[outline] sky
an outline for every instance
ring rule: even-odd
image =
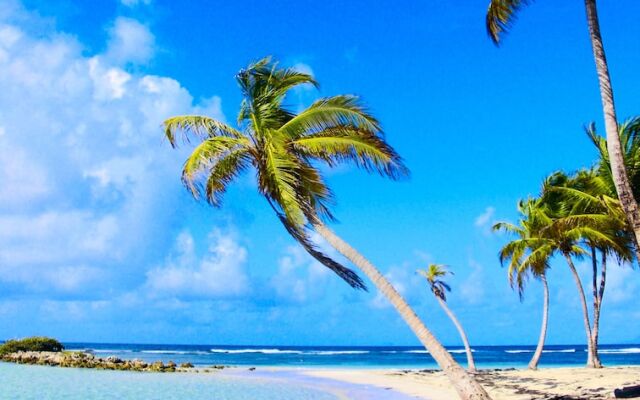
[[[525,9],[500,49],[491,44],[484,30],[485,1],[401,0],[389,5],[361,0],[246,2],[143,0],[2,0],[0,10],[0,339],[44,334],[64,341],[150,343],[325,345],[418,345],[415,338],[385,299],[370,286],[370,292],[355,291],[310,258],[286,233],[258,192],[251,171],[232,185],[220,210],[194,201],[181,185],[179,172],[190,147],[173,150],[162,136],[162,120],[180,114],[202,114],[233,123],[241,98],[233,75],[249,63],[270,54],[284,65],[315,74],[321,89],[297,89],[286,101],[298,110],[319,96],[358,94],[383,124],[388,142],[399,151],[411,171],[411,178],[397,183],[346,166],[325,172],[336,197],[334,230],[380,268],[444,344],[459,345],[455,329],[415,271],[432,263],[448,264],[453,272],[449,304],[465,327],[472,344],[535,344],[539,332],[542,290],[539,282],[529,281],[522,302],[510,287],[496,254],[509,237],[490,233],[495,221],[516,221],[516,200],[537,193],[543,178],[556,170],[574,171],[592,164],[597,156],[582,128],[593,120],[603,130],[600,102],[582,2],[539,1]],[[620,118],[635,116],[640,82],[640,26],[636,22],[640,4],[632,0],[599,3],[602,29]],[[601,338],[602,343],[640,343],[640,313],[635,295],[640,289],[640,273],[627,266],[611,267],[603,307]],[[585,340],[576,288],[563,260],[554,260],[549,276],[551,299],[548,344],[582,344]],[[588,265],[579,263],[584,282],[588,282]],[[317,244],[339,257],[316,235]]]

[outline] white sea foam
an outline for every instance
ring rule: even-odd
[[[600,352],[598,353],[609,354],[636,354],[640,353],[640,348],[621,348],[619,349],[603,349],[597,350]]]
[[[574,349],[563,349],[559,350],[543,350],[543,353],[574,353],[577,351]]]
[[[505,350],[506,353],[514,354],[523,353],[532,353],[535,351],[531,350]]]
[[[271,354],[303,354],[303,351],[291,350],[267,349],[210,349],[211,353],[236,354],[252,353]]]
[[[460,353],[464,353],[467,351],[464,349],[456,349],[454,350],[448,350],[448,352],[453,353],[459,354]],[[471,352],[474,353],[477,351],[471,348]]]
[[[426,350],[407,350],[409,351],[405,351],[405,353],[420,354],[426,354],[429,352]]]
[[[142,350],[141,353],[154,354],[176,354],[180,355],[193,354],[208,354],[207,352],[201,351],[188,351],[168,350]]]
[[[362,354],[366,354],[370,353],[369,351],[359,350],[346,350],[344,351],[315,351],[309,352],[309,354],[318,355],[351,355]]]

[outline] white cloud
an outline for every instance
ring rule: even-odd
[[[492,222],[493,218],[495,214],[495,210],[494,207],[487,207],[483,213],[476,217],[474,224],[477,227],[481,227],[479,228],[485,227]]]
[[[143,64],[151,60],[155,52],[155,37],[149,30],[147,26],[134,19],[122,17],[118,17],[115,21],[109,32],[110,35],[105,56],[110,61],[117,65],[136,64]],[[115,75],[112,78],[118,81],[124,77]]]
[[[278,271],[271,280],[271,285],[275,290],[278,296],[282,298],[298,302],[303,302],[316,299],[323,295],[329,282],[329,278],[334,278],[330,270],[318,262],[312,257],[299,245],[295,244],[290,246],[285,249],[285,253],[278,261]],[[318,234],[312,232],[311,239],[324,252],[333,258],[337,257],[336,251],[328,247]]]
[[[198,257],[194,239],[189,232],[182,232],[175,241],[175,253],[164,266],[150,270],[147,274],[147,287],[153,297],[185,297],[190,298],[197,297],[212,298],[231,297],[243,294],[248,291],[248,280],[243,267],[247,259],[247,252],[245,248],[239,245],[233,234],[227,233],[214,229],[208,236],[208,250],[204,256]]]
[[[153,35],[137,21],[120,18],[114,24],[106,54],[85,56],[82,45],[71,36],[47,30],[32,35],[25,27],[30,16],[14,4],[14,7],[0,7],[0,176],[0,282],[24,293],[45,293],[47,288],[71,295],[86,292],[87,287],[130,287],[144,277],[144,270],[164,257],[162,245],[170,242],[175,235],[166,222],[180,217],[179,197],[182,193],[178,176],[185,153],[173,152],[162,139],[161,124],[167,116],[203,111],[216,118],[224,118],[220,110],[220,98],[213,96],[201,104],[194,104],[192,96],[175,79],[125,72],[123,63],[147,61],[153,54]],[[127,285],[113,286],[117,280],[125,280]],[[117,273],[126,269],[127,274]]]

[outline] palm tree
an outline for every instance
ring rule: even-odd
[[[402,297],[374,265],[326,226],[325,221],[333,219],[330,210],[332,195],[317,167],[317,163],[325,163],[330,167],[346,162],[393,179],[405,176],[408,172],[399,155],[386,142],[380,125],[355,96],[342,95],[319,99],[298,114],[283,107],[283,102],[290,89],[302,84],[318,85],[312,76],[289,68],[280,68],[269,58],[264,58],[238,73],[236,77],[243,96],[237,120],[238,128],[205,116],[179,116],[167,119],[164,124],[166,137],[175,148],[177,141],[176,135],[180,130],[187,139],[190,133],[201,140],[185,163],[182,175],[183,182],[196,199],[205,197],[210,204],[218,206],[227,187],[242,171],[254,168],[258,188],[288,232],[313,256],[336,273],[353,287],[363,289],[365,285],[356,274],[320,252],[309,239],[307,229],[313,229],[364,273],[387,298],[447,375],[462,399],[489,399],[488,394],[451,356],[422,322]]]
[[[447,305],[446,300],[446,293],[451,291],[450,286],[442,279],[449,274],[453,274],[452,272],[448,271],[444,265],[430,264],[427,270],[418,270],[416,271],[426,279],[432,292],[443,309],[455,326],[459,333],[464,345],[467,358],[468,368],[469,372],[476,372],[475,364],[472,352],[465,332],[461,324],[454,314]]]
[[[549,261],[556,248],[540,235],[543,227],[539,222],[538,216],[540,204],[540,199],[529,199],[525,201],[519,201],[518,208],[521,218],[518,225],[504,222],[496,223],[493,227],[493,231],[502,231],[515,235],[516,239],[508,243],[500,250],[499,257],[501,264],[508,263],[508,272],[509,282],[512,287],[517,287],[520,298],[522,301],[526,278],[530,275],[541,281],[543,287],[543,308],[541,328],[537,346],[533,356],[528,365],[529,369],[536,370],[543,350],[546,337],[548,322],[549,296],[549,290],[546,277],[546,272],[550,266]]]
[[[618,134],[618,126],[612,87],[606,58],[600,30],[596,4],[596,0],[584,0],[585,4],[588,25],[598,78],[605,123],[608,157],[610,161],[613,182],[621,204],[636,240],[640,240],[640,213],[637,200],[633,195],[633,191],[625,165],[623,155],[623,149]],[[490,0],[486,18],[486,25],[489,36],[497,46],[500,42],[501,35],[507,31],[514,22],[517,12],[524,6],[529,4],[531,0]]]
[[[633,241],[627,221],[619,203],[607,182],[594,170],[581,170],[571,178],[560,172],[553,175],[545,182],[543,190],[547,197],[547,203],[555,205],[557,218],[553,223],[553,229],[565,231],[570,236],[582,241],[590,251],[592,271],[593,321],[589,339],[592,350],[593,366],[602,367],[598,354],[598,340],[601,309],[606,282],[607,258],[614,257],[621,262],[631,262],[633,257]],[[598,264],[597,251],[601,254],[600,282],[598,284]]]

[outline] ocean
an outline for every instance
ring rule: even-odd
[[[405,369],[426,368],[438,368],[434,360],[424,348],[416,347],[378,346],[367,347],[281,346],[240,346],[194,345],[122,344],[65,343],[66,349],[90,351],[101,357],[116,356],[125,359],[139,358],[148,361],[173,361],[177,363],[189,362],[197,366],[225,365],[232,366],[267,366],[328,368],[332,367],[355,368],[401,368]],[[526,368],[536,346],[524,346],[472,346],[476,366],[480,368]],[[580,366],[586,363],[587,354],[585,345],[550,345],[545,347],[541,360],[540,367],[557,367]],[[602,362],[606,365],[640,365],[640,345],[600,345],[600,354]],[[463,347],[447,347],[453,357],[463,365],[467,361]]]
[[[169,374],[65,368],[0,363],[0,400],[48,400],[58,399],[77,400],[136,399],[191,400],[334,400],[355,399],[378,400],[409,400],[413,397],[373,385],[364,385],[307,376],[298,368],[271,369],[266,367],[353,368],[368,368],[419,369],[436,368],[435,362],[424,349],[416,347],[332,347],[298,346],[238,346],[66,343],[66,349],[89,351],[100,357],[115,356],[125,359],[139,358],[148,361],[173,361],[178,363],[189,362],[200,367],[219,365],[236,366],[212,373],[183,373]],[[534,346],[473,346],[474,354],[478,368],[525,368],[534,351]],[[547,346],[541,360],[541,367],[583,366],[586,361],[586,346],[574,345]],[[640,365],[640,345],[602,345],[600,354],[604,365]],[[448,348],[455,359],[464,364],[466,355],[461,347]]]

